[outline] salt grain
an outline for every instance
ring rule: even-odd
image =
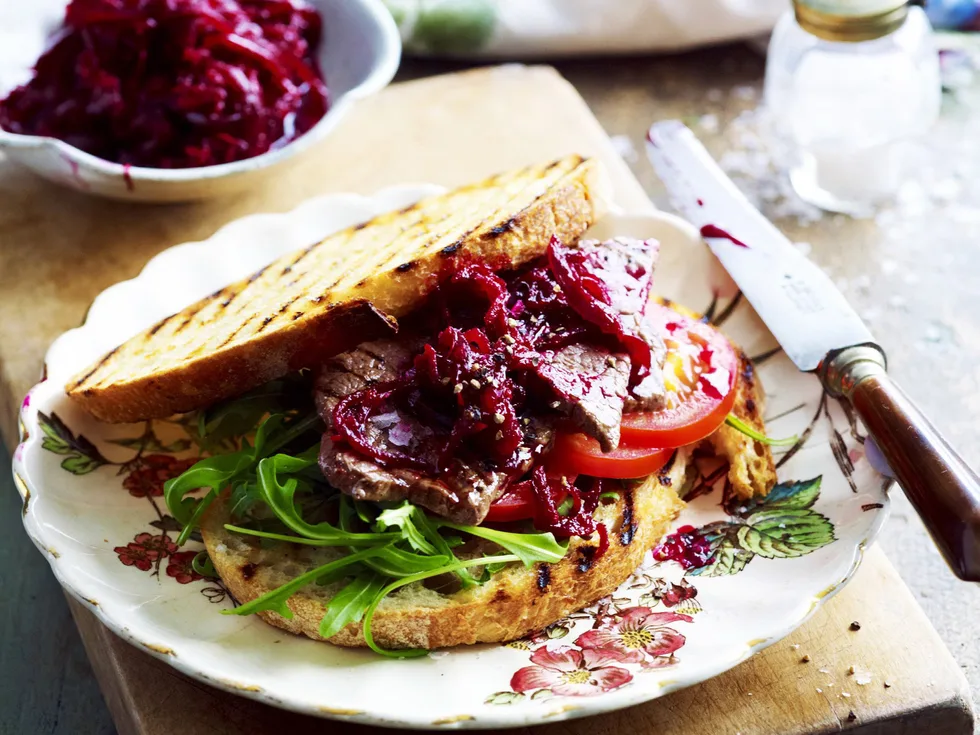
[[[707,114],[700,117],[698,123],[701,128],[706,132],[711,133],[717,133],[720,127],[717,115],[711,114]]]

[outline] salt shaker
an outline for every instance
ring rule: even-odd
[[[922,135],[938,118],[941,96],[939,60],[928,18],[919,4],[900,0],[793,0],[794,7],[779,20],[771,39],[766,71],[765,98],[778,134],[789,146],[792,158],[790,176],[794,188],[802,199],[827,210],[859,215],[869,213],[875,205],[892,197],[909,173],[909,156],[916,137]]]

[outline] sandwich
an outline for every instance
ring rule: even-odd
[[[608,595],[630,576],[666,533],[683,505],[682,492],[696,457],[709,453],[727,462],[729,491],[744,498],[766,495],[775,482],[775,468],[764,435],[763,392],[746,357],[706,321],[653,295],[658,242],[621,237],[601,242],[584,237],[601,212],[593,161],[573,156],[489,178],[374,218],[284,257],[152,326],[74,377],[65,388],[70,398],[100,420],[121,423],[180,415],[203,449],[200,460],[164,486],[167,506],[183,527],[179,545],[199,531],[205,546],[194,565],[220,578],[238,604],[229,614],[257,614],[269,624],[317,640],[403,658],[450,646],[516,640]]]

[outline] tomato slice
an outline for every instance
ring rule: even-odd
[[[667,406],[663,411],[649,413],[639,412],[624,415],[621,430],[621,442],[631,446],[676,448],[697,442],[711,434],[722,424],[734,405],[736,394],[734,389],[740,362],[738,354],[730,342],[712,326],[655,302],[649,304],[647,313],[652,323],[660,329],[667,347],[667,357],[664,369],[664,379],[667,390]]]
[[[597,441],[582,434],[558,434],[548,458],[549,464],[554,471],[567,475],[582,474],[600,478],[625,479],[644,477],[658,471],[667,463],[674,451],[674,448],[647,448],[629,445],[621,441],[620,446],[611,452],[603,453]]]
[[[534,514],[534,502],[533,491],[529,482],[513,483],[505,493],[490,506],[485,520],[491,522],[508,522],[532,518]]]

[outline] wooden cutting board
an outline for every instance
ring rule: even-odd
[[[40,374],[45,348],[59,333],[80,323],[93,296],[114,282],[134,276],[151,256],[172,244],[209,237],[220,225],[251,212],[288,210],[309,196],[336,191],[371,192],[386,185],[410,181],[457,185],[497,171],[574,152],[599,157],[606,165],[617,203],[630,210],[653,208],[580,96],[551,68],[510,65],[396,85],[358,106],[329,139],[270,182],[240,196],[201,204],[152,207],[98,201],[47,184],[0,160],[0,429],[9,447],[15,443],[15,413],[21,397]],[[685,691],[618,713],[540,728],[541,735],[598,733],[791,735],[836,732],[847,727],[863,733],[943,733],[963,735],[974,732],[967,685],[962,673],[883,554],[872,547],[854,581],[798,631],[732,671]],[[383,731],[327,722],[285,712],[212,689],[183,676],[108,632],[84,606],[71,602],[73,613],[117,727],[122,735],[248,735],[278,731],[302,735],[317,732],[369,733]],[[873,673],[872,683],[860,687],[846,672],[851,665]]]

